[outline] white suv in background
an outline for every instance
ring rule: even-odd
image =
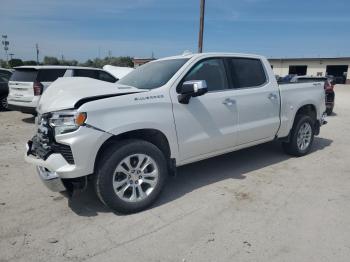
[[[113,83],[119,80],[118,79],[102,69],[94,68],[70,66],[22,66],[20,67],[16,67],[14,72],[10,79],[9,84],[8,107],[13,110],[20,111],[24,113],[36,114],[36,108],[42,94],[52,82],[61,77],[87,77]]]

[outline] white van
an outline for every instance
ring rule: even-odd
[[[48,87],[53,82],[60,77],[88,77],[100,80],[115,83],[118,79],[109,73],[101,69],[84,67],[68,66],[22,66],[20,67],[14,67],[15,70],[9,81],[9,94],[7,99],[8,103],[8,108],[14,110],[24,112],[22,113],[36,114],[36,108],[42,94]]]

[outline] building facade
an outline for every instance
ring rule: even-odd
[[[134,67],[135,68],[136,68],[142,65],[151,61],[155,60],[155,58],[135,58],[133,59]]]
[[[336,58],[293,58],[269,59],[272,67],[275,74],[279,76],[284,76],[290,74],[304,75],[315,76],[322,76],[331,75],[336,78],[337,83],[345,83],[350,84],[350,57],[338,57]]]

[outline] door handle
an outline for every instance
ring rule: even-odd
[[[233,106],[231,105],[235,104],[236,101],[235,100],[230,98],[226,98],[223,102],[223,104],[227,105],[228,106]]]
[[[270,93],[268,96],[268,97],[270,100],[274,100],[277,99],[277,95],[273,93]]]

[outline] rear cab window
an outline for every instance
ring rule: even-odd
[[[233,84],[234,88],[252,88],[261,86],[267,82],[267,77],[265,72],[264,67],[260,59],[250,58],[240,58],[229,58],[230,64],[230,74]]]

